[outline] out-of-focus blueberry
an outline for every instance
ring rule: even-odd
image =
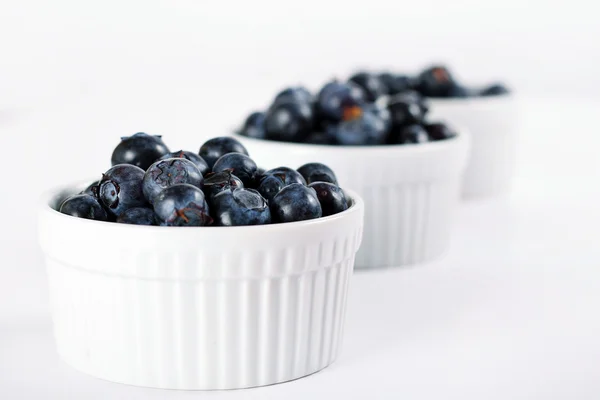
[[[429,135],[429,139],[433,141],[442,140],[448,139],[456,136],[456,133],[445,124],[437,122],[439,123],[430,123],[425,125],[425,129]]]
[[[361,87],[352,82],[342,83],[337,81],[333,81],[323,86],[317,98],[316,108],[320,118],[329,121],[336,122],[341,121],[344,117],[345,109],[349,109],[356,106],[361,107],[365,104],[366,100],[364,91]]]
[[[267,139],[279,141],[294,142],[301,142],[308,136],[312,129],[313,123],[313,114],[311,106],[307,103],[290,101],[286,102],[281,101],[272,105],[267,112],[265,116],[265,134]]]
[[[246,119],[242,127],[239,132],[239,134],[245,136],[258,139],[263,139],[266,137],[265,128],[265,113],[261,112],[252,112]]]
[[[364,91],[366,100],[370,102],[374,102],[376,100],[381,96],[387,93],[387,89],[380,79],[377,75],[366,72],[359,72],[350,77],[349,81],[354,83],[361,87]]]

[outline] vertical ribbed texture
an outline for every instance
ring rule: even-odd
[[[302,248],[287,247],[247,254],[224,254],[218,260],[224,271],[236,271],[226,278],[178,279],[187,270],[215,262],[215,255],[194,251],[180,253],[160,252],[152,254],[141,252],[133,258],[139,271],[153,271],[164,265],[173,265],[175,279],[153,279],[107,275],[72,267],[50,259],[48,265],[58,348],[62,357],[76,368],[103,379],[143,386],[180,389],[220,389],[259,386],[295,379],[315,372],[329,365],[336,357],[340,347],[349,282],[354,262],[354,254],[360,240],[359,229],[340,237]]]
[[[365,203],[365,219],[363,243],[356,257],[356,268],[375,268],[415,264],[430,260],[440,255],[446,248],[450,238],[451,226],[458,199],[460,186],[459,177],[429,182],[416,182],[384,186],[359,188]]]

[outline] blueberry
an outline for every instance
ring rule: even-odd
[[[470,97],[471,93],[470,92],[466,87],[454,83],[448,92],[447,97],[454,98],[465,98]]]
[[[294,142],[300,142],[304,140],[312,130],[313,122],[313,114],[311,106],[307,103],[289,102],[279,102],[272,105],[267,112],[265,118],[265,130],[266,138],[272,140]]]
[[[137,207],[135,208],[131,208],[122,213],[117,219],[116,222],[119,223],[139,225],[157,225],[156,215],[153,209],[145,207]]]
[[[239,188],[243,188],[244,186],[241,180],[234,175],[233,175],[231,171],[226,170],[221,172],[208,174],[205,178],[203,188],[206,198],[210,200],[217,194],[224,190]]]
[[[384,73],[379,76],[380,80],[387,90],[387,94],[391,95],[395,95],[413,89],[414,83],[412,79],[406,76],[400,75],[396,75],[389,73]]]
[[[388,91],[383,83],[377,75],[365,72],[360,72],[349,78],[349,81],[354,83],[362,88],[365,95],[366,101],[373,102],[383,95]]]
[[[102,221],[106,221],[108,217],[107,213],[95,197],[84,194],[78,194],[80,195],[75,195],[68,198],[62,203],[59,210],[61,213],[80,218],[82,218]]]
[[[337,125],[330,127],[328,133],[335,138],[336,143],[344,145],[371,145],[384,144],[388,135],[389,126],[386,122],[371,111],[361,110],[356,117],[351,117],[342,121]]]
[[[283,90],[277,94],[272,104],[283,102],[299,102],[307,104],[313,102],[313,95],[305,87],[300,86],[296,87],[290,87]]]
[[[271,213],[267,201],[256,191],[252,189],[236,188],[237,189],[225,190],[214,196],[212,203],[212,211],[215,225],[224,226],[255,225],[268,224],[271,220]]]
[[[491,96],[502,95],[510,93],[510,91],[507,87],[502,84],[495,84],[485,88],[479,92],[479,95],[484,96]]]
[[[80,194],[85,194],[96,197],[97,195],[97,190],[100,183],[100,180],[96,181],[87,186]]]
[[[312,144],[324,145],[328,145],[335,144],[335,141],[333,137],[324,132],[313,132],[305,139],[305,143]]]
[[[334,184],[326,182],[313,182],[308,186],[315,190],[322,209],[322,215],[327,216],[336,214],[345,210],[348,208],[348,203],[343,190]]]
[[[294,183],[299,183],[306,186],[306,181],[300,173],[288,167],[279,167],[265,172],[262,176],[258,189],[259,192],[266,200],[271,201],[274,196],[283,188]]]
[[[302,166],[297,170],[304,178],[308,184],[315,182],[328,182],[336,185],[338,184],[336,176],[332,169],[325,165],[320,163],[307,163]]]
[[[317,111],[320,117],[326,120],[337,122],[343,119],[346,109],[364,105],[365,101],[365,95],[362,88],[352,82],[345,83],[341,83],[336,80],[325,85],[318,94],[316,106]]]
[[[285,187],[276,195],[270,203],[271,212],[271,216],[274,221],[283,222],[289,222],[313,219],[322,217],[322,209],[314,189],[298,183],[296,183]]]
[[[203,182],[203,177],[194,163],[184,158],[168,158],[170,159],[160,160],[151,165],[146,172],[143,178],[143,192],[149,202],[153,204],[157,195],[164,189],[177,184],[189,184],[201,189]]]
[[[429,97],[447,97],[454,84],[454,80],[451,74],[447,68],[440,65],[436,65],[426,69],[418,76],[417,80],[418,82],[416,86],[418,91],[423,95]]]
[[[375,102],[376,103],[369,104],[364,107],[364,111],[372,113],[381,119],[385,127],[385,130],[388,132],[392,125],[391,120],[391,115],[389,109],[387,108],[387,104]]]
[[[422,97],[415,92],[407,92],[393,96],[389,99],[388,106],[392,129],[416,123],[421,123],[425,116],[427,109]]]
[[[265,113],[261,112],[254,112],[248,116],[238,134],[245,136],[258,139],[263,139],[266,137],[265,130]]]
[[[159,160],[165,160],[171,158],[183,158],[188,160],[192,162],[198,169],[203,176],[211,171],[207,163],[202,157],[195,153],[188,151],[179,150],[181,151],[169,153],[161,157]]]
[[[439,140],[443,140],[455,137],[457,134],[446,125],[442,123],[430,123],[425,125],[425,129],[427,132],[430,140],[434,141]]]
[[[172,226],[205,226],[212,224],[212,219],[209,214],[208,204],[206,203],[204,193],[198,187],[187,184],[176,184],[161,191],[156,197],[154,203],[154,208],[157,218],[161,225]]]
[[[215,163],[213,167],[213,172],[220,172],[229,170],[242,181],[245,186],[250,186],[257,169],[255,162],[249,156],[239,153],[228,153],[219,158]]]
[[[112,156],[112,165],[125,164],[132,164],[145,170],[156,160],[169,152],[169,150],[162,140],[160,136],[153,136],[140,132],[128,137],[123,137],[119,145],[114,150]]]
[[[217,160],[224,155],[230,153],[240,153],[248,155],[248,152],[244,146],[237,140],[231,137],[216,137],[205,142],[200,148],[199,155],[206,161],[210,168],[212,168]]]
[[[393,144],[409,144],[424,143],[429,141],[428,134],[424,127],[418,124],[414,124],[403,127],[400,127],[392,131],[390,135],[390,142]]]
[[[111,167],[103,176],[97,189],[97,196],[101,204],[107,209],[110,214],[118,216],[129,208],[146,206],[147,202],[142,189],[142,183],[144,176],[144,170],[133,165],[127,164],[121,164]]]

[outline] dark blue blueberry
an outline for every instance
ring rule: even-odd
[[[455,137],[456,133],[443,123],[429,123],[424,126],[429,136],[429,139],[433,141],[449,139]]]
[[[250,186],[257,169],[255,162],[249,156],[239,153],[227,153],[216,161],[213,167],[213,172],[221,172],[229,170],[242,181],[245,186]]]
[[[188,151],[184,151],[180,150],[180,151],[169,153],[161,157],[159,160],[165,160],[171,158],[184,158],[194,163],[200,172],[203,176],[210,172],[210,168],[207,163],[202,157],[195,153]]]
[[[231,171],[223,171],[221,172],[208,174],[204,181],[203,189],[206,197],[209,201],[217,194],[224,190],[239,188],[243,188],[244,186],[241,180],[234,175],[233,175]]]
[[[266,137],[265,130],[265,113],[261,112],[254,112],[248,116],[238,134],[252,138],[263,139]]]
[[[274,197],[270,203],[272,221],[283,222],[289,222],[306,220],[318,218],[322,217],[322,209],[316,194],[315,190],[299,183],[295,183],[285,187]]]
[[[297,170],[304,178],[308,184],[315,182],[328,182],[337,185],[337,178],[333,170],[326,165],[319,163],[308,163],[302,166]]]
[[[455,85],[454,83],[450,89],[449,89],[447,97],[452,98],[466,98],[471,96],[471,92],[466,87],[459,85],[455,83]]]
[[[387,108],[387,104],[380,103],[375,101],[375,103],[369,104],[364,107],[365,112],[370,112],[380,118],[384,124],[386,132],[390,130],[392,125],[391,120],[391,115],[389,109]]]
[[[252,189],[237,188],[230,190],[225,190],[216,195],[212,201],[212,213],[215,225],[224,226],[257,225],[268,224],[271,220],[271,213],[267,201],[256,191]]]
[[[333,215],[348,209],[348,202],[342,189],[332,183],[324,182],[313,182],[308,186],[315,190],[322,209],[322,215],[325,216]]]
[[[100,180],[99,180],[92,183],[81,192],[80,194],[85,194],[96,197],[97,195],[97,190],[100,183]]]
[[[413,89],[414,85],[414,81],[410,78],[406,76],[400,75],[396,75],[389,73],[384,73],[379,76],[380,80],[387,90],[387,94],[391,95],[395,95]]]
[[[387,89],[383,83],[377,75],[365,72],[359,72],[349,78],[349,81],[354,83],[362,88],[365,95],[366,101],[373,102],[381,96],[387,94]]]
[[[300,173],[288,167],[280,167],[267,171],[263,174],[258,187],[259,192],[266,200],[271,201],[274,196],[284,187],[294,183],[298,183],[306,185],[306,181]]]
[[[407,92],[393,96],[389,99],[388,106],[392,129],[396,129],[410,124],[421,123],[423,120],[427,111],[426,105],[422,97],[417,92]]]
[[[140,207],[148,205],[142,189],[142,183],[144,176],[144,170],[133,165],[127,164],[121,164],[111,167],[103,176],[97,190],[97,196],[100,202],[108,211],[111,215],[118,216],[129,208]]]
[[[187,184],[176,184],[165,189],[156,196],[154,203],[154,210],[157,217],[157,221],[162,225],[169,226],[204,226],[212,224],[212,219],[209,214],[209,209],[203,192],[195,186]]]
[[[364,110],[358,116],[344,120],[337,125],[331,126],[328,133],[334,137],[336,143],[343,145],[370,145],[385,144],[389,126],[382,119],[372,112]]]
[[[177,184],[189,184],[201,189],[203,182],[203,177],[194,163],[184,158],[170,158],[165,160],[160,160],[151,165],[146,172],[143,178],[143,192],[149,202],[153,204],[157,195],[164,189]]]
[[[393,130],[390,134],[390,140],[391,144],[409,144],[424,143],[429,141],[428,134],[424,127],[418,124],[414,124],[403,127],[400,127]]]
[[[68,198],[62,203],[59,210],[61,213],[80,218],[82,218],[102,221],[106,221],[108,217],[107,213],[100,204],[97,199],[89,195],[83,194],[75,195]]]
[[[312,144],[324,145],[328,145],[335,144],[335,141],[333,137],[324,132],[313,132],[305,139],[305,143]]]
[[[430,97],[449,97],[449,94],[454,85],[454,80],[448,69],[445,66],[437,65],[426,69],[418,76],[416,88],[423,96]]]
[[[366,101],[363,89],[359,86],[351,82],[345,83],[341,83],[336,80],[325,85],[318,94],[316,108],[320,118],[330,121],[337,122],[342,120],[347,113],[346,109],[351,109],[357,106],[361,107]]]
[[[119,223],[139,225],[146,225],[148,226],[157,225],[156,215],[153,209],[145,207],[137,207],[135,208],[131,208],[122,213],[117,219],[116,222]]]
[[[493,96],[502,95],[510,93],[510,91],[507,87],[502,84],[495,84],[485,88],[479,92],[479,95],[484,96]]]
[[[123,137],[120,144],[114,150],[112,156],[112,165],[125,164],[132,164],[145,170],[156,160],[169,152],[169,150],[162,140],[160,136],[149,135],[145,133],[140,132],[128,137]]]
[[[225,154],[232,153],[240,153],[248,155],[248,152],[244,146],[237,140],[231,137],[216,137],[205,142],[200,149],[199,154],[207,163],[211,169],[212,169],[216,161]]]
[[[291,142],[300,142],[304,140],[312,130],[313,122],[313,114],[311,106],[307,103],[295,102],[279,102],[272,105],[267,112],[265,118],[265,130],[266,138],[271,140]]]
[[[305,87],[300,86],[296,87],[290,87],[283,90],[277,94],[272,104],[283,102],[299,102],[308,104],[313,101],[313,95]]]

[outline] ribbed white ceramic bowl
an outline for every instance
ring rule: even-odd
[[[429,99],[430,108],[429,115],[430,120],[441,120],[453,125],[466,127],[471,135],[471,149],[470,160],[465,172],[463,188],[463,196],[467,198],[484,197],[504,193],[509,189],[514,170],[514,162],[516,149],[518,122],[518,105],[513,95],[501,95],[500,96],[480,97],[461,99]]]
[[[350,191],[353,204],[349,210],[334,216],[303,222],[243,227],[149,227],[92,221],[59,214],[55,209],[65,194],[79,191],[68,189],[53,192],[42,200],[39,222],[39,237],[46,259],[57,347],[60,355],[68,364],[91,375],[111,381],[149,387],[177,389],[230,389],[267,385],[299,378],[320,370],[334,361],[340,348],[348,289],[356,252],[361,242],[363,219],[363,201]]]
[[[435,258],[445,250],[449,241],[453,217],[458,201],[463,170],[466,164],[469,144],[468,135],[462,131],[457,137],[449,140],[412,145],[366,146],[337,146],[285,143],[236,136],[247,148],[252,157],[263,162],[261,166],[268,169],[283,165],[297,168],[308,162],[323,162],[335,170],[341,188],[355,190],[365,201],[365,228],[363,242],[356,259],[356,268],[374,268],[414,264]]]

